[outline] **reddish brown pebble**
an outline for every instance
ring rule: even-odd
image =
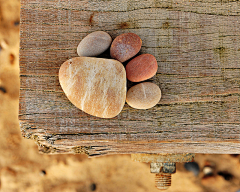
[[[161,95],[161,91],[159,87],[155,84],[150,82],[143,82],[132,87],[128,90],[126,98],[126,101],[128,104],[130,106],[137,109],[148,109],[153,107],[160,101]]]
[[[140,50],[141,48],[142,42],[141,38],[137,35],[133,33],[125,33],[116,37],[112,43],[110,50],[110,53],[111,57],[121,62],[124,62],[136,55]]]
[[[158,67],[157,61],[153,55],[149,54],[143,54],[131,60],[126,66],[126,72],[128,80],[132,81],[133,82],[138,82],[146,80],[152,77],[156,74]]]

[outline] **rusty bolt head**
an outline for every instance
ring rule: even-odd
[[[176,172],[176,163],[151,163],[150,166],[150,172],[153,173],[167,173],[172,174]]]
[[[164,173],[168,173],[172,174],[176,172],[176,163],[163,163],[163,167],[162,172]]]

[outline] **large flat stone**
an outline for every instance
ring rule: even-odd
[[[86,57],[78,57],[65,61],[60,68],[59,73],[59,79],[61,86],[67,97],[75,106],[87,113],[91,115],[103,118],[109,118],[114,117],[120,113],[125,103],[126,95],[126,74],[124,66],[118,61],[111,59],[106,59]]]

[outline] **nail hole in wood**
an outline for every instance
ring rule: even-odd
[[[120,23],[120,28],[122,29],[129,28],[129,24],[126,22],[122,22],[124,23]]]
[[[89,25],[92,26],[93,24],[93,20],[94,14],[93,12],[90,16],[89,21]]]

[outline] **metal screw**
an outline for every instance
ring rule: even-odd
[[[152,173],[156,173],[155,180],[155,184],[156,188],[161,189],[159,190],[164,190],[168,189],[171,185],[171,174],[172,174],[176,172],[176,163],[151,163],[150,166],[150,172]]]
[[[166,174],[162,173],[160,174],[156,174],[155,177],[155,187],[160,190],[164,190],[168,189],[171,185],[171,174],[165,173]]]
[[[168,189],[171,185],[171,174],[175,173],[176,171],[176,162],[189,162],[193,161],[194,157],[194,154],[188,153],[184,153],[186,154],[131,154],[131,157],[133,161],[143,162],[147,163],[151,163],[150,166],[150,172],[156,174],[155,177],[155,184],[156,188],[160,190],[164,190]]]

